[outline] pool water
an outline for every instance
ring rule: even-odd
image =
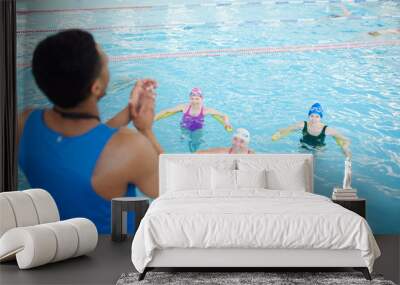
[[[153,77],[159,84],[156,110],[160,111],[187,101],[191,87],[202,87],[206,105],[228,114],[234,128],[243,127],[251,132],[251,148],[258,153],[291,153],[304,152],[299,147],[300,132],[276,142],[271,141],[272,134],[278,129],[306,119],[309,107],[316,102],[320,102],[324,110],[323,122],[339,131],[350,139],[353,156],[353,187],[358,189],[358,195],[367,199],[367,215],[369,223],[376,234],[400,234],[400,34],[391,34],[374,37],[367,32],[400,28],[400,3],[395,1],[364,1],[344,2],[345,7],[352,13],[349,17],[333,17],[343,15],[339,1],[220,1],[216,2],[186,1],[148,1],[144,4],[139,1],[18,1],[17,27],[18,99],[19,111],[28,105],[49,106],[48,102],[35,85],[31,73],[30,62],[35,44],[48,35],[64,28],[81,28],[90,30],[110,58],[111,81],[106,96],[100,103],[103,121],[109,118],[126,106],[133,83],[136,78]],[[332,137],[327,137],[325,150],[316,153],[315,180],[315,192],[330,197],[333,187],[342,185],[344,157]],[[175,115],[154,123],[154,132],[167,153],[189,152],[188,139],[182,139],[179,124],[182,115]],[[214,119],[207,117],[201,137],[200,149],[230,145],[231,135]],[[20,189],[29,186],[20,170]]]

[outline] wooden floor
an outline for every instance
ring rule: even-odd
[[[136,271],[131,263],[130,252],[132,239],[128,239],[124,242],[116,243],[111,241],[109,236],[100,236],[98,245],[95,251],[88,255],[28,270],[19,270],[15,262],[11,262],[0,264],[0,285],[17,284],[115,284],[119,277],[122,273]],[[393,281],[399,284],[400,265],[399,261],[400,257],[400,236],[376,236],[377,241],[382,252],[383,256],[377,260],[374,268],[376,273],[384,274],[385,278]]]

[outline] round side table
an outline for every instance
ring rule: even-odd
[[[111,226],[112,232],[111,237],[113,241],[122,241],[126,239],[127,235],[127,212],[135,212],[136,216],[136,220],[135,222],[136,226],[135,231],[136,231],[149,206],[150,199],[145,197],[119,197],[112,199],[111,204],[112,211]]]

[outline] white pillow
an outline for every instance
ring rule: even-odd
[[[214,191],[228,190],[229,191],[235,190],[237,189],[236,184],[237,184],[236,179],[236,170],[228,169],[224,169],[212,168],[212,181],[213,185],[212,187]]]
[[[266,171],[267,188],[273,190],[306,191],[310,186],[311,181],[308,179],[310,171],[309,164],[303,160],[295,160],[280,158],[275,159],[277,160],[247,159],[242,159],[238,161],[239,170],[258,171],[265,169]]]
[[[167,187],[168,191],[176,191],[195,190],[199,190],[203,189],[207,190],[211,190],[212,185],[211,182],[211,167],[203,166],[196,166],[184,164],[168,163],[168,172]]]
[[[285,171],[278,170],[272,169],[267,171],[268,189],[275,190],[280,190],[299,191],[306,192],[307,186],[306,174],[304,164],[302,164],[294,168],[289,169],[285,169]]]
[[[238,170],[236,171],[237,177],[237,185],[238,189],[245,188],[267,188],[267,172],[264,168],[263,170]]]

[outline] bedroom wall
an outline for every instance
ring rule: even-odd
[[[375,235],[375,237],[382,254],[380,258],[377,259],[374,268],[374,272],[384,275],[386,279],[391,280],[397,284],[400,284],[400,235],[395,236],[385,235]]]

